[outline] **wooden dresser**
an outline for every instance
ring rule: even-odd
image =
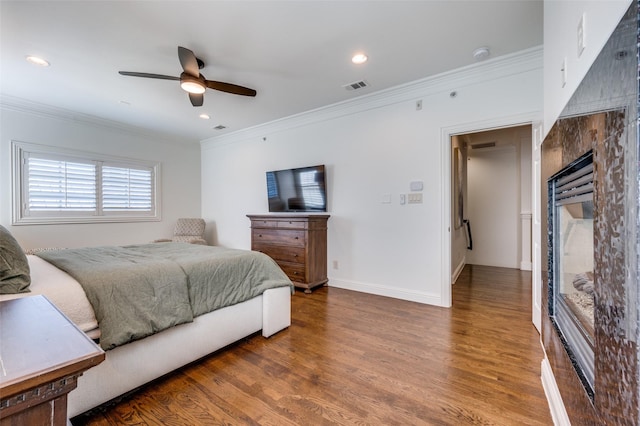
[[[77,387],[77,379],[86,370],[102,362],[105,356],[103,351],[43,296],[39,295],[0,302],[0,426],[27,425],[31,426],[58,425],[63,426],[67,425],[67,394]]]
[[[265,253],[274,259],[291,280],[296,287],[304,288],[306,293],[311,293],[311,289],[327,283],[327,221],[330,215],[317,215],[297,214],[295,215],[248,215],[251,221],[252,237],[251,249]]]

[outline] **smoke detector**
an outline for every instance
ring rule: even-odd
[[[488,47],[479,47],[473,51],[473,56],[476,61],[482,61],[486,59],[490,56],[490,51]]]

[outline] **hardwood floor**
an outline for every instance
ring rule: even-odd
[[[453,308],[447,309],[333,288],[319,288],[310,295],[297,291],[292,301],[292,326],[269,339],[256,335],[154,382],[121,402],[73,420],[73,425],[203,425],[226,424],[303,425],[338,424],[365,425],[552,425],[540,378],[540,365],[543,355],[538,334],[531,322],[530,273],[500,268],[467,266],[453,288]]]

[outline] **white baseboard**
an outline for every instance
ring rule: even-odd
[[[532,263],[530,262],[524,262],[524,261],[520,263],[520,270],[529,271],[533,270],[532,269]]]
[[[454,285],[457,280],[463,269],[466,264],[466,257],[464,257],[454,270],[451,279],[451,283]]]
[[[544,391],[547,398],[553,421],[555,426],[570,426],[571,424],[567,413],[563,403],[562,398],[549,362],[546,355],[541,364],[541,378]]]
[[[328,286],[372,294],[432,305],[439,306],[443,306],[441,296],[407,289],[400,289],[383,285],[346,280],[329,277]]]

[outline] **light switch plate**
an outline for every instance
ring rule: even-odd
[[[585,14],[583,14],[579,22],[577,29],[577,53],[579,59],[586,47],[586,29]]]
[[[422,202],[422,193],[412,193],[408,194],[408,204],[421,204]]]
[[[565,56],[561,65],[561,87],[565,88],[567,81],[567,60]]]
[[[410,183],[410,190],[415,192],[416,191],[422,191],[423,189],[423,182],[421,181],[413,181],[411,182]]]

